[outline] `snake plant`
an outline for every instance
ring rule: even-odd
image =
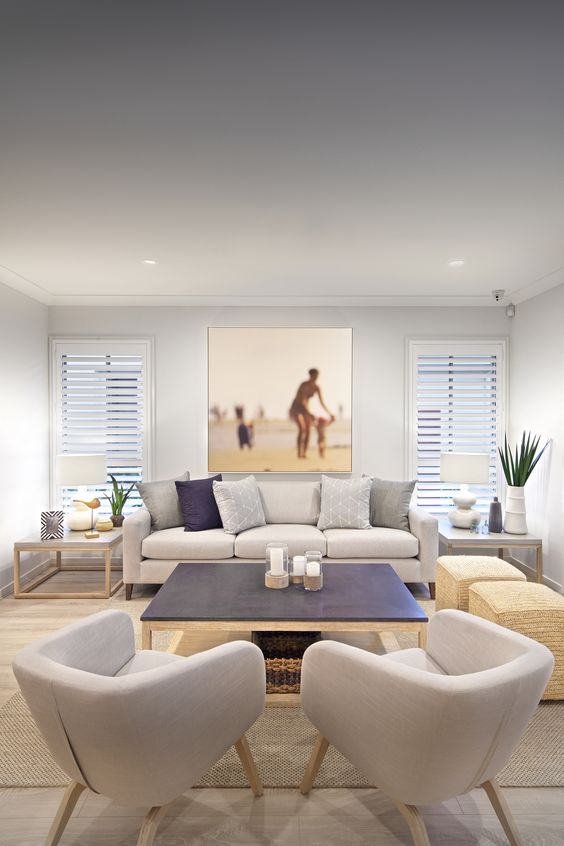
[[[109,474],[112,481],[112,492],[111,496],[104,494],[105,498],[109,501],[113,515],[121,515],[126,502],[135,486],[134,482],[126,491],[123,486],[124,485],[119,484],[114,475]]]
[[[499,447],[498,449],[505,478],[509,486],[518,487],[524,486],[548,445],[548,440],[537,455],[540,440],[540,436],[533,436],[529,433],[523,432],[521,444],[517,443],[514,450],[509,446],[506,434],[503,448]]]

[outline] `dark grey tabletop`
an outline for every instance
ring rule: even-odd
[[[285,589],[274,590],[264,587],[264,564],[230,562],[232,563],[182,563],[178,565],[141,616],[141,621],[214,621],[244,620],[267,621],[384,621],[425,622],[427,617],[404,584],[389,564],[371,564],[323,563],[324,588],[317,592],[306,592],[302,585],[291,585]]]

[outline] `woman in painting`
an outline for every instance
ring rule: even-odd
[[[296,424],[298,428],[297,445],[298,459],[306,459],[311,427],[315,424],[316,419],[309,409],[309,402],[316,394],[322,407],[331,418],[331,423],[336,419],[325,405],[320,388],[317,383],[319,371],[313,367],[309,372],[309,379],[301,383],[290,408],[289,416]]]

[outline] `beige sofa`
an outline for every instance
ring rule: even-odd
[[[404,582],[427,582],[433,594],[435,577],[435,566],[438,553],[438,523],[436,518],[418,509],[409,509],[409,531],[379,527],[364,529],[327,529],[322,531],[317,528],[320,510],[320,483],[312,481],[258,481],[267,523],[263,526],[246,530],[236,535],[217,529],[198,532],[185,532],[183,526],[152,532],[150,514],[146,509],[139,509],[125,519],[123,526],[124,535],[123,558],[126,597],[130,598],[134,584],[164,583],[179,562],[224,562],[232,558],[255,563],[264,561],[266,544],[275,541],[287,542],[290,557],[308,550],[320,550],[327,560],[339,562],[388,562]]]

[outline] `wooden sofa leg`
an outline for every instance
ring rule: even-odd
[[[299,788],[300,792],[304,795],[309,794],[329,746],[329,741],[323,735],[319,734],[314,748]]]
[[[523,846],[523,842],[517,830],[515,823],[508,805],[495,779],[491,779],[481,785],[485,791],[506,835],[511,846]]]
[[[430,597],[433,601],[436,597],[436,583],[434,582],[429,582],[428,585],[429,589]]]
[[[125,586],[125,594],[126,600],[131,600],[132,596],[133,584],[131,583],[126,583]]]
[[[84,785],[75,782],[71,782],[66,789],[46,839],[44,846],[56,846],[59,842],[80,796],[85,789]]]

